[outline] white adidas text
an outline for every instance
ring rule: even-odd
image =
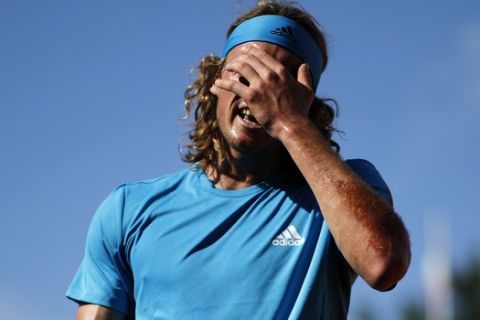
[[[302,245],[305,241],[305,239],[299,234],[294,225],[291,225],[288,227],[279,235],[272,241],[272,244],[276,246],[298,246]]]

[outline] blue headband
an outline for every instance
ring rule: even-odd
[[[259,41],[271,43],[287,49],[296,55],[309,65],[315,89],[317,88],[323,67],[323,58],[322,51],[313,37],[308,31],[298,23],[286,17],[277,15],[262,15],[250,19],[243,22],[235,28],[228,38],[224,48],[223,55],[224,57],[236,46],[246,42],[255,41]]]

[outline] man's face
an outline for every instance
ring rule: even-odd
[[[245,153],[274,152],[280,149],[281,145],[279,141],[274,140],[261,126],[252,123],[243,111],[248,106],[240,97],[229,91],[225,90],[221,90],[217,97],[217,108],[216,115],[219,128],[225,139],[232,153]],[[285,66],[294,78],[296,78],[298,69],[302,62],[299,58],[285,49],[269,43],[261,42],[250,42],[240,45],[232,49],[226,57],[226,62],[232,61],[242,54],[242,47],[254,45],[259,47]],[[231,79],[245,83],[245,80],[237,73],[225,70],[223,70],[221,76],[224,79]]]

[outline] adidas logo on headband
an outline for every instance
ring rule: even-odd
[[[292,19],[279,15],[260,15],[242,22],[234,29],[228,37],[222,54],[225,58],[231,49],[243,43],[254,41],[261,41],[280,46],[290,51],[309,64],[310,70],[315,88],[317,88],[323,69],[323,60],[324,54],[319,44],[313,35],[304,27]]]
[[[287,27],[282,27],[276,28],[270,31],[271,34],[278,36],[284,37],[292,41],[296,41],[295,40],[292,28],[291,26],[285,26]]]

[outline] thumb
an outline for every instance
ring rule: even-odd
[[[302,64],[301,64],[298,70],[297,79],[297,81],[308,88],[313,91],[313,83],[310,72],[309,65],[305,63],[304,63]]]

